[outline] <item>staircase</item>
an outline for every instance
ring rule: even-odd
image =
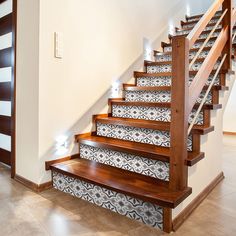
[[[55,188],[115,212],[168,232],[172,231],[172,222],[171,209],[175,208],[191,194],[192,190],[188,185],[188,166],[193,166],[204,158],[200,143],[201,136],[213,132],[214,128],[211,124],[211,110],[221,109],[223,105],[219,104],[219,91],[228,90],[225,79],[227,73],[231,73],[232,41],[235,37],[236,28],[232,27],[236,17],[230,0],[216,0],[206,14],[186,18],[186,22],[181,22],[182,28],[176,30],[176,36],[169,35],[170,43],[162,43],[163,52],[154,51],[155,61],[144,61],[145,72],[134,72],[135,84],[123,84],[124,98],[108,99],[111,113],[94,116],[93,120],[97,130],[91,133],[76,135],[75,139],[79,145],[79,157],[68,161],[64,161],[51,165],[53,184]]]

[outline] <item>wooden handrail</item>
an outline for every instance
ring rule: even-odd
[[[189,88],[189,92],[190,96],[189,101],[189,115],[198,98],[211,73],[213,69],[225,46],[228,39],[228,32],[229,28],[225,28],[227,29],[222,29],[222,30],[215,43],[211,49],[208,55],[204,61],[200,69],[196,75],[192,83]]]
[[[191,70],[191,68],[197,59],[200,54],[203,50],[205,46],[212,36],[220,23],[225,15],[227,13],[228,9],[226,9],[221,16],[215,25],[206,39],[200,48],[195,56],[192,60],[189,67]]]
[[[208,24],[212,18],[221,6],[224,1],[225,0],[216,0],[213,4],[200,20],[195,26],[188,36],[187,37],[188,41],[189,39],[189,47],[192,48],[192,47],[201,34],[202,32]]]
[[[170,180],[169,187],[173,190],[182,190],[187,188],[188,170],[186,165],[187,153],[188,125],[189,116],[216,63],[222,54],[224,55],[223,69],[228,71],[231,67],[232,34],[232,0],[216,0],[213,4],[196,25],[187,37],[183,36],[174,36],[172,39],[172,69],[171,108],[170,147]],[[219,35],[196,75],[190,86],[189,85],[189,56],[190,50],[218,10],[218,9],[222,7],[223,16],[220,18],[222,21],[222,28]]]

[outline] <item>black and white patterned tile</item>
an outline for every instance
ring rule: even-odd
[[[148,87],[167,86],[171,86],[172,82],[172,78],[170,76],[168,77],[163,76],[159,76],[157,77],[141,77],[137,78],[137,86],[140,87]],[[220,85],[220,77],[218,76],[215,81],[214,84],[215,85]],[[207,81],[206,84],[207,85],[209,85],[211,82],[213,78],[213,76],[210,76]],[[194,79],[195,76],[190,76],[189,79],[189,85],[191,84]]]
[[[125,99],[126,102],[147,102],[152,103],[150,102],[157,103],[167,103],[171,102],[171,92],[169,91],[147,91],[143,90],[145,91],[124,91]],[[206,104],[211,104],[212,102],[212,93],[209,93],[206,100]],[[205,95],[205,91],[203,91],[200,95],[196,102],[197,103],[201,103],[201,102]]]
[[[156,103],[167,102],[171,102],[171,92],[169,91],[124,91],[125,99],[125,101],[130,102],[152,102]]]
[[[183,29],[193,28],[196,24],[197,23],[191,23],[193,24],[188,24],[183,26]],[[214,19],[210,21],[209,24],[212,24],[217,23],[218,19]]]
[[[155,57],[155,61],[158,62],[165,62],[172,61],[172,55],[169,54],[167,55],[159,53],[159,55],[158,53]],[[205,51],[203,51],[199,54],[198,58],[203,59],[201,58],[206,58],[209,53],[209,50]],[[189,57],[191,59],[193,59],[197,53],[198,52],[190,52]]]
[[[172,70],[172,65],[170,64],[166,64],[162,65],[158,65],[152,66],[147,65],[147,73],[162,73],[171,72]]]
[[[178,31],[177,30],[176,35],[184,35],[188,34],[193,30],[191,29],[187,30]],[[203,32],[205,31],[209,31],[213,29],[215,26],[209,26],[205,28]],[[217,29],[221,29],[222,27],[223,26],[219,25],[215,28]]]
[[[100,136],[118,139],[130,141],[134,142],[143,143],[159,146],[166,147],[170,147],[170,135],[169,131],[162,131],[150,129],[133,127],[121,125],[107,124],[97,123],[97,135]],[[192,137],[191,134],[188,138],[187,147],[188,145],[188,151],[192,151]]]
[[[195,17],[191,19],[188,19],[188,22],[197,21],[195,20],[199,20],[202,18],[200,17]],[[217,17],[222,15],[221,11],[220,13],[216,13],[214,17]],[[217,21],[218,21],[218,20],[217,19]]]
[[[155,121],[170,122],[171,120],[171,112],[169,108],[154,107],[136,106],[132,106],[126,105],[128,106],[118,105],[113,105],[112,108],[112,115],[113,117],[126,118],[136,119],[149,120]],[[203,112],[200,112],[200,113],[195,123],[197,125],[203,125],[204,123],[204,118]],[[191,123],[196,113],[196,110],[193,110],[189,118],[189,123]]]
[[[141,77],[137,78],[137,86],[140,87],[145,87],[149,86],[147,87],[164,86],[171,86],[171,76],[163,76],[161,77]]]
[[[122,152],[118,152],[113,150],[94,147],[86,145],[80,144],[80,157],[86,159],[115,167],[144,175],[159,179],[165,181],[169,181],[169,163],[139,156],[134,155]]]
[[[75,197],[82,199],[99,206],[105,208],[122,215],[156,228],[163,229],[163,208],[154,204],[148,203],[136,198],[131,197],[124,194],[119,193],[94,184],[88,183],[84,181],[67,176],[57,172],[53,171],[52,174],[53,180],[53,184],[54,188],[58,190],[69,194]]]
[[[152,66],[148,65],[147,66],[147,73],[161,73],[172,72],[172,66],[171,64],[167,64],[165,65],[154,65],[156,66],[150,65]],[[202,62],[196,62],[196,64],[195,62],[191,68],[192,71],[198,71],[202,65]],[[215,66],[214,65],[214,69],[217,69],[220,63],[221,62],[217,62]]]

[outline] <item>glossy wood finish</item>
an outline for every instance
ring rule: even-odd
[[[11,82],[4,82],[0,83],[0,100],[3,101],[11,101]]]
[[[135,71],[134,73],[134,77],[136,78],[143,77],[157,77],[161,76],[159,77],[169,76],[171,77],[172,76],[172,72],[166,72],[154,73],[138,72]],[[199,72],[197,71],[191,71],[190,70],[189,75],[193,76],[197,74]],[[211,75],[214,75],[216,71],[217,70],[212,70],[211,73]],[[222,70],[221,73],[228,73],[228,71],[224,70]]]
[[[121,125],[126,126],[133,127],[150,129],[164,131],[169,131],[171,126],[171,123],[169,122],[153,121],[132,119],[126,118],[106,117],[99,117],[94,120],[98,123],[107,124]],[[192,133],[196,134],[203,135],[207,134],[215,130],[213,126],[209,126],[195,125],[192,130]]]
[[[204,86],[206,83],[208,78],[211,73],[216,62],[220,56],[224,47],[225,46],[228,39],[227,34],[228,36],[228,28],[222,30],[220,34],[212,48],[209,53],[202,65],[195,78],[190,86],[189,91],[190,96],[189,101],[189,112],[191,111]]]
[[[5,48],[7,49],[0,50],[0,68],[7,67],[11,67],[12,65],[12,49],[11,47],[9,48]]]
[[[197,14],[199,15],[186,16],[186,20],[191,20],[197,18],[203,17],[205,15],[203,14]],[[215,13],[219,14],[217,13],[223,13],[221,12],[223,11],[219,10]],[[199,19],[198,20],[199,22]]]
[[[222,10],[225,11],[226,9],[228,10],[224,18],[223,19],[222,26],[224,30],[228,29],[227,32],[227,41],[223,50],[222,55],[227,54],[227,56],[223,66],[223,69],[227,70],[231,70],[232,68],[232,58],[231,60],[232,52],[232,27],[233,29],[234,25],[232,25],[232,9],[233,7],[232,0],[224,0],[222,7]]]
[[[0,114],[0,133],[2,134],[9,135],[10,137],[11,133],[11,117],[5,116],[1,116]]]
[[[11,164],[11,152],[8,151],[0,148],[0,162],[2,162],[10,166]]]
[[[82,135],[78,135],[75,137],[77,142],[87,145],[99,148],[103,148],[121,152],[129,153],[135,155],[141,156],[143,157],[166,162],[169,162],[170,158],[170,148],[152,145],[148,144],[140,143],[136,143],[128,141],[122,140],[118,140],[116,139],[99,136],[88,134],[84,134]],[[186,163],[188,166],[192,166],[202,159],[203,157],[204,159],[204,153],[197,151],[193,151],[195,152],[188,152]]]
[[[127,171],[125,172],[119,169],[105,165],[100,164],[95,162],[82,159],[77,160],[69,161],[62,164],[56,164],[51,167],[51,169],[60,173],[92,183],[97,184],[101,186],[115,191],[120,192],[139,199],[156,204],[160,206],[173,208],[179,205],[185,198],[191,194],[191,188],[187,188],[182,191],[172,191],[162,182],[160,182],[156,179]]]
[[[171,103],[163,103],[141,102],[127,102],[123,99],[109,99],[108,104],[111,105],[115,105],[132,106],[156,107],[160,107],[171,108]],[[222,104],[204,104],[203,109],[203,110],[207,109],[214,110],[220,109],[222,108]],[[196,109],[199,107],[199,104],[195,104],[193,108]]]
[[[198,20],[194,20],[196,21],[185,21],[187,22],[181,21],[181,25],[182,27],[185,26],[189,25],[196,24],[200,21]],[[214,20],[220,19],[219,18],[219,16],[215,16],[211,19]],[[202,14],[201,16],[203,16]]]
[[[47,161],[45,163],[45,170],[50,170],[50,167],[51,165],[60,163],[71,160],[78,158],[80,158],[80,155],[79,154],[76,154],[66,157],[53,160]]]
[[[144,87],[138,86],[135,84],[123,84],[123,87],[125,91],[171,91],[171,86],[152,86],[150,87],[146,86]],[[213,85],[211,91],[221,91],[219,90],[225,91],[229,90],[229,87],[227,86],[217,85]],[[210,87],[207,85],[205,85],[202,90],[203,91],[208,89]]]
[[[170,131],[171,139],[170,143],[171,143],[170,153],[171,157],[170,162],[170,188],[173,190],[181,190],[186,188],[188,184],[188,169],[185,163],[187,159],[187,133],[189,113],[188,110],[188,106],[187,102],[189,97],[188,90],[188,83],[189,73],[188,69],[189,63],[189,42],[185,37],[181,36],[177,36],[173,38],[172,45],[172,87],[171,96],[172,100],[171,107],[171,124]]]
[[[12,32],[12,13],[9,14],[1,18],[0,19],[0,36],[1,36],[8,33]]]
[[[225,0],[216,0],[209,9],[195,26],[194,28],[187,37],[187,38],[189,41],[189,48],[193,48],[192,47],[196,41],[202,33],[207,25],[209,24],[209,22],[213,17],[216,13],[217,11],[221,6],[224,1]]]

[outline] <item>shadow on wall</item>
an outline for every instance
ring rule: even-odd
[[[78,153],[78,145],[75,144],[74,139],[74,135],[83,133],[87,127],[91,126],[92,116],[96,114],[99,114],[106,109],[108,114],[108,110],[107,103],[108,105],[108,100],[111,96],[113,87],[111,85],[101,96],[84,114],[67,132],[65,136],[69,138],[66,140],[67,144],[64,152],[59,153],[57,145],[55,144],[46,152],[40,157],[41,165],[40,173],[45,173],[44,165],[44,161],[48,160],[57,159],[63,156],[66,156]],[[119,86],[130,81],[133,76],[133,72],[139,70],[143,67],[143,63],[144,59],[150,60],[152,57],[152,48],[160,49],[161,41],[167,40],[167,36],[170,30],[170,25],[166,24],[163,28],[158,30],[158,35],[153,42],[149,41],[147,38],[143,38],[143,45],[144,51],[127,69],[119,78],[116,82]],[[178,24],[185,13],[182,4],[181,0],[167,13],[165,18],[161,19],[165,22],[170,22],[168,16],[172,16],[172,22],[178,22]],[[50,172],[46,177],[42,176],[40,183],[45,182],[45,178],[50,178]],[[176,9],[181,9],[177,13]],[[91,131],[95,130],[92,127]],[[120,95],[115,97],[121,97]]]

